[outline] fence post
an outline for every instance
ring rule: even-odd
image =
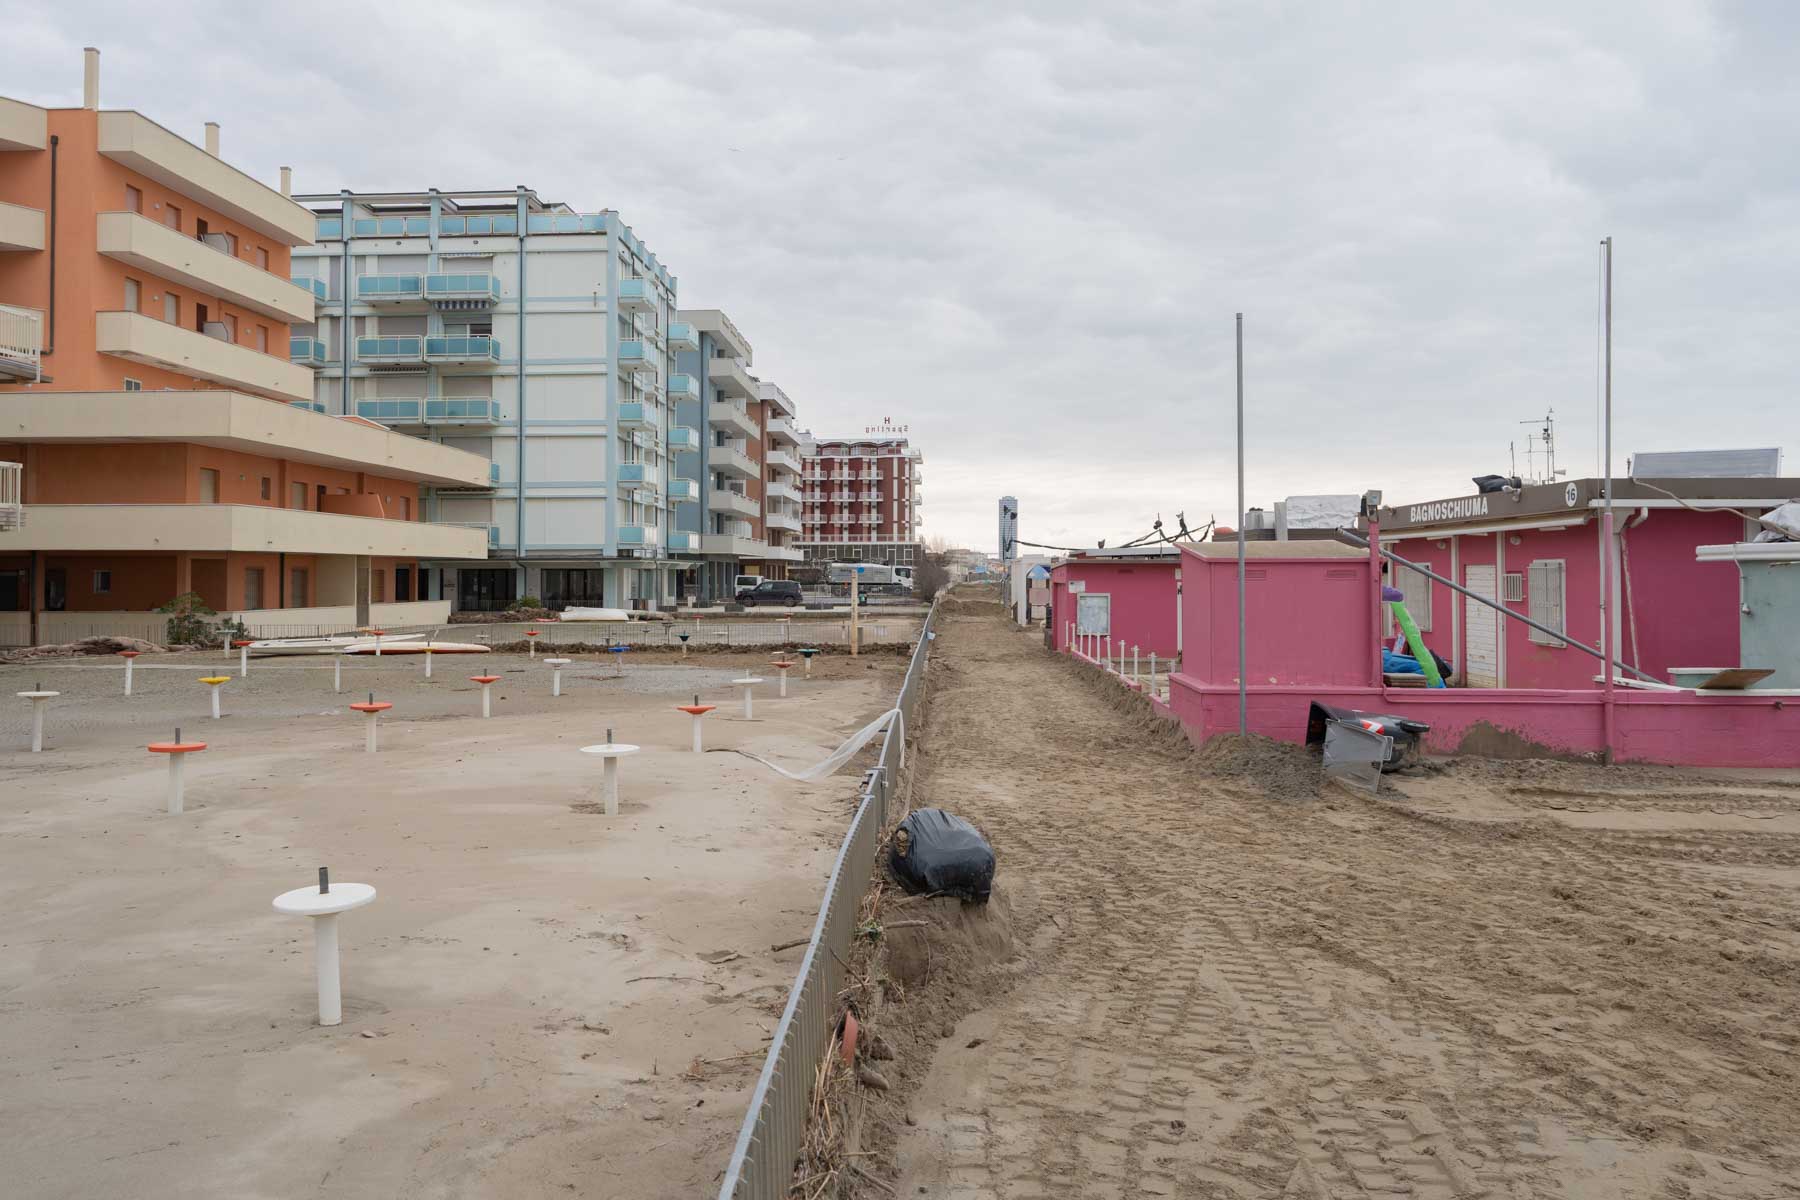
[[[1134,684],[1141,684],[1139,669],[1139,646],[1133,643],[1132,650],[1132,680]]]

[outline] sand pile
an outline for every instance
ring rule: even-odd
[[[167,648],[150,642],[128,637],[96,636],[59,644],[46,644],[12,650],[0,655],[0,663],[19,663],[48,658],[107,655],[129,650],[145,653],[165,653]]]

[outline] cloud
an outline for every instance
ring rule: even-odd
[[[290,163],[303,190],[527,186],[583,209],[615,207],[678,276],[684,304],[725,308],[757,346],[757,371],[782,383],[813,430],[828,436],[886,414],[909,423],[924,455],[927,531],[991,547],[997,496],[1019,496],[1021,537],[1048,542],[1125,538],[1184,508],[1192,523],[1233,511],[1232,313],[1245,311],[1251,500],[1378,487],[1402,501],[1458,494],[1472,475],[1503,468],[1527,421],[1555,407],[1567,466],[1594,469],[1596,242],[1617,237],[1617,449],[1795,443],[1789,403],[1800,160],[1786,151],[1800,101],[1792,65],[1800,19],[1788,5],[1707,3],[1305,6],[1153,3],[871,4],[842,2],[565,4],[505,17],[489,4],[394,3],[278,11],[201,3],[158,12],[110,2],[37,8],[13,31],[7,92],[43,103],[77,102],[81,44],[105,46],[104,102],[137,107],[195,137],[207,118],[224,121],[226,155],[266,180]]]

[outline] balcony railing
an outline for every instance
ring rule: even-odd
[[[316,401],[297,400],[288,402],[289,406],[315,413],[322,414],[326,413],[326,407],[322,402]]]
[[[619,280],[617,293],[619,309],[626,312],[652,311],[656,306],[656,293],[651,281],[641,278],[629,278]]]
[[[500,402],[489,398],[451,397],[386,397],[374,399],[365,399],[357,401],[357,414],[363,418],[391,425],[400,424],[497,425],[501,420]]]
[[[618,358],[621,369],[629,371],[654,370],[660,358],[654,347],[647,341],[640,339],[632,339],[619,342]]]
[[[329,297],[329,288],[327,282],[322,279],[309,279],[298,277],[291,277],[292,283],[308,291],[314,296],[315,300],[320,302],[327,301]]]
[[[424,278],[417,274],[379,274],[356,277],[356,298],[364,303],[385,304],[422,300],[424,296]]]
[[[37,381],[40,377],[39,365],[42,344],[41,319],[35,311],[0,304],[0,377]]]
[[[326,343],[321,339],[309,336],[290,336],[290,361],[316,367],[322,367],[327,360]]]
[[[357,337],[356,342],[356,359],[364,363],[422,363],[424,359],[424,337],[417,335]]]
[[[698,431],[692,428],[683,426],[672,426],[668,433],[668,448],[672,451],[694,451],[701,448],[701,440]]]
[[[693,532],[670,530],[665,535],[665,548],[672,552],[699,552],[701,545],[701,535]]]
[[[639,484],[654,482],[654,471],[648,464],[640,463],[623,463],[618,466],[617,478],[620,483]]]
[[[657,424],[658,414],[653,407],[641,401],[627,401],[619,404],[619,423],[622,428],[652,428]]]
[[[697,502],[700,498],[700,484],[695,480],[678,478],[669,480],[668,487],[668,498],[674,502]]]
[[[430,274],[425,277],[425,297],[434,302],[483,302],[490,304],[498,302],[502,293],[498,277],[484,273]]]
[[[676,322],[669,325],[667,331],[667,342],[670,352],[697,352],[699,348],[698,336],[692,324]]]
[[[451,363],[495,363],[501,359],[501,347],[497,340],[490,335],[453,335],[449,336],[432,336],[425,339],[425,357],[428,361]]]
[[[687,374],[671,374],[667,379],[665,391],[670,400],[697,400],[700,394],[700,390],[695,379]]]
[[[640,525],[620,525],[617,532],[617,541],[619,545],[633,547],[651,547],[657,545],[657,529]]]

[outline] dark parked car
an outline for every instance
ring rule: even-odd
[[[798,581],[786,580],[765,580],[753,588],[741,590],[736,595],[737,603],[745,607],[754,607],[760,605],[781,605],[787,607],[797,607],[804,601]]]

